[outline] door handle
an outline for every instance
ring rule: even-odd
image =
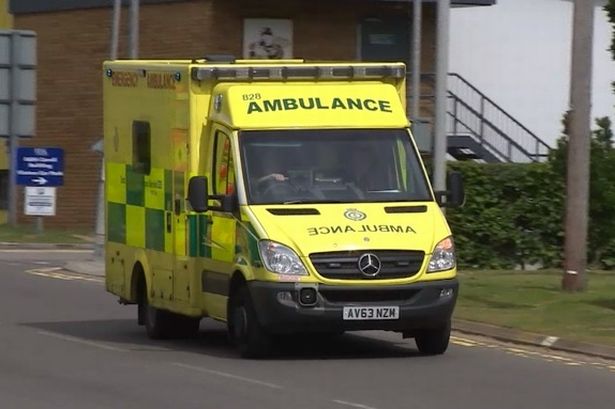
[[[168,211],[166,211],[166,229],[167,233],[171,233],[172,231],[172,212]]]
[[[181,199],[175,199],[174,202],[174,211],[176,215],[180,215],[181,213]]]

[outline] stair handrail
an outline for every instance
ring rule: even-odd
[[[504,115],[527,133],[537,142],[547,149],[551,149],[551,147],[540,138],[533,132],[515,118],[504,109],[467,80],[463,76],[455,72],[451,72],[447,74],[449,76],[458,78],[463,84],[467,86],[479,95],[480,97],[488,102],[501,112]]]
[[[473,92],[472,98],[477,97],[480,102],[480,112],[469,104],[459,95],[453,92],[454,86],[449,83],[447,87],[447,92],[448,98],[453,98],[455,102],[459,103],[466,111],[477,117],[482,126],[486,125],[492,130],[496,132],[503,140],[507,142],[509,153],[502,152],[492,144],[492,149],[506,159],[511,160],[510,148],[514,146],[518,152],[522,154],[532,161],[537,161],[548,156],[548,152],[552,149],[550,146],[498,104],[486,95],[461,75],[452,71],[448,76],[460,80],[459,84],[466,87]],[[527,135],[523,140],[512,136],[488,118],[493,116],[486,114],[485,106],[486,104],[494,110],[504,121],[508,120],[510,122],[503,122],[501,126],[516,126],[518,134],[521,138],[523,134]],[[485,135],[483,129],[475,130],[466,124],[457,117],[456,106],[455,104],[454,112],[450,112],[447,107],[447,112],[453,119],[453,124],[458,123],[463,124],[480,143],[483,140]],[[421,77],[433,83],[435,76],[433,73],[423,73]],[[436,96],[422,94],[421,99],[427,98],[432,99]],[[529,143],[522,143],[526,141]]]
[[[512,146],[529,158],[540,156],[540,154],[533,154],[529,152],[522,146],[516,142],[489,120],[483,117],[481,119],[481,114],[457,95],[451,91],[448,90],[449,98],[453,98],[456,102],[460,104],[471,113],[482,121],[501,137],[505,140],[507,144]],[[484,138],[484,136],[480,135],[459,118],[454,116],[452,113],[448,112],[448,115],[452,117],[454,121],[458,121],[460,123],[478,139],[480,144],[485,143],[492,149],[496,150],[502,156],[509,160],[512,160],[507,154],[500,152],[498,148]]]

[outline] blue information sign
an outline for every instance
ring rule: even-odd
[[[17,168],[16,173],[17,179],[16,183],[20,185],[33,186],[50,187],[63,185],[64,167],[64,151],[60,148],[38,148],[22,147],[17,149]]]

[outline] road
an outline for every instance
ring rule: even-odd
[[[612,408],[615,383],[615,362],[503,344],[456,334],[448,353],[437,357],[419,357],[412,341],[385,332],[350,334],[332,340],[314,339],[299,341],[290,339],[281,352],[267,360],[241,360],[227,341],[223,325],[203,319],[199,337],[195,339],[155,342],[147,339],[142,328],[136,325],[136,307],[119,305],[114,297],[106,293],[99,278],[77,275],[54,268],[67,259],[88,257],[83,253],[0,252],[0,407],[4,409],[68,408],[298,408],[368,409],[405,408],[427,409],[450,408],[504,409],[539,408],[575,409]]]

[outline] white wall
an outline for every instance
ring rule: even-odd
[[[454,8],[451,13],[451,36],[450,71],[458,72],[549,144],[553,144],[561,133],[561,117],[568,107],[572,27],[572,3],[565,0],[498,0],[497,5],[483,8]],[[615,65],[608,50],[612,33],[605,13],[600,6],[605,0],[597,0],[594,42],[593,117],[609,116],[615,121],[615,96],[610,85],[615,79]]]

